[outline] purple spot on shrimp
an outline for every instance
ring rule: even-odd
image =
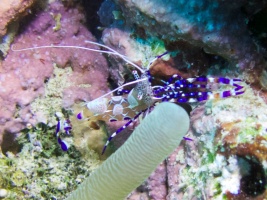
[[[56,135],[60,130],[60,126],[61,124],[59,120],[56,126]]]
[[[190,83],[186,86],[189,88],[196,88],[197,86],[197,85]]]
[[[237,84],[233,84],[233,86],[237,87],[233,90],[237,91],[243,88],[244,87]]]
[[[116,119],[110,119],[109,122],[115,122],[119,120]]]
[[[190,92],[189,95],[190,98],[194,98],[199,94],[196,92]]]
[[[122,119],[129,121],[127,120],[131,120],[131,118],[129,117],[125,117]]]
[[[68,144],[63,140],[59,137],[58,138],[58,143],[60,144],[61,148],[63,151],[67,151],[68,149]]]
[[[177,102],[182,103],[184,103],[188,101],[188,99],[186,98],[181,98],[177,99]]]
[[[202,102],[200,101],[205,101],[206,99],[202,97],[198,97],[197,100],[197,101]]]
[[[234,79],[232,80],[234,81],[243,81],[240,79],[236,78]]]
[[[196,83],[197,81],[200,82],[207,82],[208,78],[207,80],[207,77],[203,76],[201,77],[196,77]]]
[[[72,129],[72,127],[70,126],[65,126],[64,129],[66,131],[68,131]]]
[[[130,90],[122,89],[117,91],[117,95],[121,95],[130,93]]]
[[[231,92],[228,90],[229,91],[225,91],[222,93],[222,97],[225,98],[231,96]]]
[[[183,139],[189,141],[193,141],[193,139],[187,137],[183,137]]]
[[[124,127],[120,127],[116,132],[117,133],[122,132],[120,131],[124,130]]]
[[[70,135],[70,130],[71,132],[72,127],[65,127],[64,130],[67,135]]]
[[[79,121],[80,120],[83,118],[82,112],[81,112],[77,114],[76,117]]]
[[[201,92],[201,94],[202,96],[197,97],[197,100],[200,101],[204,101],[208,99],[208,93],[206,92]]]
[[[240,92],[236,92],[235,95],[239,95],[244,93],[246,91],[242,91]]]
[[[229,84],[230,83],[230,79],[222,77],[221,77],[218,79],[218,83]]]
[[[61,149],[64,151],[67,151],[68,150],[68,146],[66,142],[62,140],[61,144],[59,145],[61,145]]]

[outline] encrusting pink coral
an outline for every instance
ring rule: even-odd
[[[106,80],[108,76],[107,62],[101,54],[93,52],[85,52],[81,50],[48,48],[50,49],[44,49],[32,50],[21,52],[16,52],[10,51],[8,55],[2,63],[0,78],[0,137],[6,132],[16,133],[26,126],[27,123],[36,124],[38,121],[36,114],[32,109],[31,104],[37,97],[41,97],[45,95],[45,83],[55,76],[53,73],[55,63],[58,68],[64,68],[70,64],[72,73],[68,75],[67,81],[71,85],[63,89],[63,94],[57,94],[63,98],[62,106],[66,108],[71,106],[76,100],[89,100],[105,93],[108,89]],[[39,12],[35,18],[29,22],[15,39],[13,46],[14,49],[20,49],[35,46],[59,44],[62,45],[77,45],[89,47],[98,48],[92,45],[86,44],[86,40],[94,41],[95,39],[89,31],[83,26],[84,17],[80,9],[74,8],[65,8],[60,2],[54,2],[44,11]],[[60,19],[58,22],[56,16]],[[88,87],[84,87],[85,83]]]

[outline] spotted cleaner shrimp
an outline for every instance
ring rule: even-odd
[[[91,101],[85,102],[83,103],[81,112],[76,115],[77,120],[90,120],[94,118],[98,120],[109,122],[125,120],[126,123],[110,135],[103,148],[102,153],[103,154],[111,140],[135,121],[142,115],[145,117],[157,103],[167,101],[177,103],[190,103],[206,101],[212,99],[218,99],[241,95],[246,91],[241,84],[242,80],[237,78],[230,79],[225,77],[213,77],[201,76],[185,79],[175,73],[167,80],[158,79],[150,75],[149,67],[157,60],[169,53],[167,52],[155,57],[146,67],[141,67],[132,62],[130,59],[111,48],[105,45],[90,41],[86,41],[87,43],[96,45],[105,49],[102,50],[77,46],[63,46],[59,45],[43,46],[21,49],[14,49],[12,46],[12,51],[22,51],[46,48],[71,48],[80,49],[113,55],[117,56],[135,68],[132,73],[135,80],[124,84],[109,92]],[[59,133],[62,130],[69,132],[72,129],[69,121],[58,120],[56,128],[56,133],[57,139],[63,150],[67,150],[68,146],[65,141],[60,138]],[[225,90],[219,92],[215,92],[210,89],[210,85],[228,85],[233,88]],[[112,95],[118,93],[114,96]]]

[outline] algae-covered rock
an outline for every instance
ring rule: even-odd
[[[15,171],[11,178],[12,184],[14,184],[14,186],[22,186],[26,183],[26,179],[27,179],[25,175],[21,170],[16,170],[18,171]]]

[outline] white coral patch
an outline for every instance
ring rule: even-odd
[[[238,194],[240,189],[240,180],[241,178],[240,169],[238,165],[238,161],[236,156],[231,156],[228,160],[229,164],[227,167],[222,170],[222,175],[220,183],[221,183],[222,192],[225,193],[228,191],[233,194]]]

